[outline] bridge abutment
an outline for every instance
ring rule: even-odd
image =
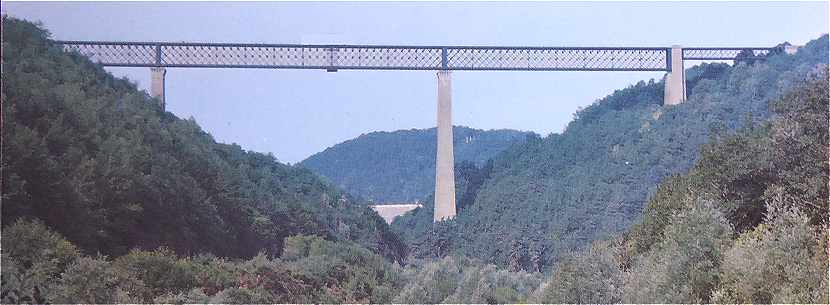
[[[151,97],[157,98],[159,105],[162,110],[165,110],[165,81],[166,69],[162,67],[152,67],[151,70],[151,78],[150,93]]]
[[[664,105],[676,105],[681,103],[686,100],[685,71],[683,61],[683,51],[681,46],[676,45],[671,47],[670,56],[671,60],[670,64],[671,70],[666,74],[665,79]]]
[[[434,222],[451,219],[455,217],[456,213],[456,206],[454,172],[453,137],[452,114],[451,81],[451,71],[443,70],[437,73],[437,145],[435,190],[434,201]]]

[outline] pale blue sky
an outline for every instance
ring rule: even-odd
[[[49,3],[3,2],[2,13],[43,23],[56,39],[218,42],[474,45],[588,46],[770,46],[786,41],[800,45],[828,31],[828,2],[703,2],[663,3],[641,2],[534,3],[228,3],[207,2]],[[215,69],[167,69],[167,109],[182,118],[192,117],[220,142],[237,143],[247,149],[273,153],[279,160],[294,163],[337,143],[373,131],[387,131],[435,126],[435,72],[411,71],[342,71],[335,73],[300,70]],[[544,135],[562,130],[578,107],[584,107],[617,89],[639,81],[662,77],[662,73],[644,72],[453,72],[454,124],[486,129],[507,128],[533,131]],[[107,68],[116,75],[128,77],[147,89],[149,68]]]

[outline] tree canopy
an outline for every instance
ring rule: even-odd
[[[238,145],[218,144],[191,119],[183,120],[158,108],[156,101],[125,79],[118,79],[80,55],[66,52],[48,40],[48,32],[33,23],[2,17],[2,236],[0,301],[7,303],[529,303],[828,303],[828,208],[830,125],[827,34],[791,55],[780,53],[731,65],[703,65],[689,70],[690,100],[677,106],[661,106],[662,84],[651,80],[617,91],[578,113],[565,132],[544,137],[528,134],[520,145],[507,145],[514,132],[479,147],[456,166],[458,218],[432,224],[432,200],[427,191],[425,206],[396,220],[391,229],[363,200],[350,196],[306,169],[280,163],[272,156],[242,150]]]
[[[501,266],[520,265],[521,269],[532,270],[555,263],[562,253],[585,247],[593,241],[617,235],[639,221],[650,195],[659,190],[658,184],[674,175],[686,173],[707,150],[705,144],[779,115],[774,101],[806,79],[818,65],[827,64],[828,43],[826,35],[802,47],[796,55],[778,54],[751,63],[739,62],[734,65],[704,64],[689,69],[686,74],[690,94],[686,102],[675,106],[662,106],[664,83],[654,81],[642,82],[620,90],[575,113],[574,118],[563,133],[540,138],[531,136],[524,144],[514,146],[493,158],[492,166],[486,170],[488,178],[477,185],[475,192],[467,192],[459,185],[459,202],[465,201],[463,194],[474,195],[475,199],[461,208],[450,235],[434,239],[444,243],[448,253],[463,253]],[[759,194],[766,191],[755,182],[787,176],[818,177],[815,172],[803,172],[802,158],[780,172],[762,168],[734,177],[726,177],[731,173],[715,171],[708,174],[724,185],[737,184],[729,200],[736,212],[726,216],[739,229],[759,222],[762,218],[754,209],[763,209],[763,205],[748,204],[746,194]],[[432,201],[427,199],[424,207],[396,220],[392,227],[410,244],[413,255],[431,255],[436,244],[429,241],[432,224]],[[722,159],[708,161],[747,166],[773,160],[786,161],[806,146],[787,133],[778,136],[793,142],[778,153],[767,149],[762,142],[749,147],[759,147],[748,151],[746,146],[735,146],[735,153]],[[785,186],[807,196],[822,195],[821,183],[814,181]],[[799,104],[804,111],[791,113],[787,120],[795,122],[810,119],[808,106]],[[804,125],[794,133],[815,134],[817,128],[827,127],[826,123]],[[749,136],[733,141],[753,141]],[[821,157],[823,150],[812,152]]]
[[[281,164],[272,156],[243,150],[238,145],[217,143],[191,119],[184,120],[159,109],[156,102],[126,79],[118,79],[80,55],[66,52],[49,40],[46,31],[31,23],[4,16],[2,54],[2,179],[3,224],[12,224],[18,219],[39,219],[87,253],[122,255],[134,248],[149,249],[165,246],[180,254],[210,253],[230,257],[252,257],[261,251],[276,255],[281,254],[284,238],[298,234],[317,235],[333,240],[342,239],[355,241],[391,259],[402,260],[406,249],[380,217],[366,206],[365,202],[357,200],[331,186],[306,169]]]
[[[301,165],[327,178],[334,184],[356,196],[362,197],[377,203],[400,202],[412,202],[422,199],[435,190],[436,128],[422,129],[401,130],[392,132],[373,132],[338,144],[312,156],[301,162]],[[453,129],[454,147],[454,155],[456,162],[468,162],[479,166],[511,146],[521,144],[530,133],[508,130],[480,130],[456,125]]]

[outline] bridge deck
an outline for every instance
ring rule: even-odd
[[[241,68],[324,69],[332,71],[341,69],[392,70],[507,70],[530,71],[670,71],[671,48],[639,47],[513,47],[491,46],[408,46],[265,44],[137,42],[66,41],[55,41],[67,50],[76,51],[105,66],[160,67]],[[733,59],[743,50],[751,50],[755,56],[763,56],[769,53],[773,48],[684,48],[683,59],[698,60],[723,60]]]

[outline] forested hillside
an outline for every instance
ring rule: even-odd
[[[828,293],[828,176],[830,172],[828,161],[830,106],[827,66],[823,66],[809,81],[771,104],[775,119],[769,122],[745,125],[734,135],[721,136],[701,149],[700,159],[688,174],[671,176],[661,183],[647,205],[639,222],[619,238],[596,242],[588,249],[567,254],[554,268],[550,278],[536,294],[536,301],[547,303],[807,303],[826,304],[830,301]],[[819,41],[826,47],[826,38]]]
[[[459,217],[436,230],[440,236],[432,236],[432,201],[427,199],[425,207],[395,221],[393,228],[403,236],[417,257],[446,253],[462,253],[517,270],[543,270],[557,260],[562,252],[589,245],[594,240],[618,234],[637,222],[650,194],[654,192],[657,184],[671,175],[686,172],[697,160],[701,145],[719,136],[725,136],[748,124],[768,119],[772,114],[768,104],[803,79],[820,64],[826,64],[828,59],[828,41],[826,35],[806,45],[795,55],[778,54],[761,61],[740,62],[733,66],[722,64],[706,64],[687,70],[689,97],[685,103],[675,106],[662,106],[663,83],[650,81],[619,90],[575,114],[575,118],[563,133],[528,140],[524,145],[515,146],[495,158],[491,169],[484,169],[488,178],[473,192],[458,190],[476,196],[473,202],[461,206]]]
[[[721,136],[703,147],[700,159],[688,174],[673,176],[662,183],[651,197],[640,221],[631,230],[613,239],[596,241],[586,249],[565,253],[547,273],[508,270],[459,255],[449,255],[439,259],[416,260],[404,268],[395,266],[366,250],[346,242],[330,242],[314,236],[287,237],[281,258],[259,255],[248,261],[228,260],[209,255],[178,257],[164,248],[151,251],[136,250],[115,259],[82,255],[78,249],[38,221],[18,221],[3,230],[2,302],[6,303],[111,303],[286,303],[290,302],[319,303],[525,303],[828,303],[827,256],[828,126],[830,120],[827,70],[772,104],[777,116],[772,122],[746,125],[735,135]]]
[[[18,219],[38,219],[89,254],[123,255],[133,248],[152,249],[164,246],[180,254],[210,253],[228,257],[251,257],[262,251],[275,255],[281,254],[284,237],[300,234],[314,234],[334,240],[353,240],[389,258],[401,260],[405,254],[403,246],[381,218],[367,207],[325,183],[308,170],[279,163],[273,156],[244,151],[238,145],[218,144],[192,120],[183,120],[159,109],[154,101],[127,80],[117,79],[84,57],[67,53],[50,42],[45,31],[27,22],[3,17],[2,73],[2,218],[3,224],[13,224]]]
[[[434,191],[436,147],[436,128],[402,130],[391,132],[372,132],[333,146],[304,160],[299,164],[329,179],[336,185],[356,196],[360,196],[377,203],[398,202],[411,202],[422,199]],[[479,130],[455,125],[453,129],[455,161],[461,163],[469,162],[481,167],[485,162],[514,144],[522,143],[530,133],[508,130]]]
[[[662,82],[643,83],[618,91],[580,112],[564,133],[543,138],[532,136],[489,159],[472,157],[456,166],[459,217],[432,225],[432,202],[393,223],[404,242],[362,201],[337,190],[307,169],[281,164],[273,157],[217,143],[192,120],[182,120],[157,108],[156,102],[125,79],[117,79],[86,58],[65,52],[48,41],[48,32],[32,23],[2,16],[2,226],[0,303],[209,303],[213,304],[326,303],[828,303],[828,200],[830,184],[830,100],[827,35],[811,43],[794,55],[777,55],[762,61],[707,65],[689,70],[690,101],[677,106],[661,107]]]
[[[432,261],[400,267],[406,250],[382,219],[361,201],[356,201],[327,184],[306,169],[279,164],[272,156],[243,151],[239,146],[218,144],[192,120],[183,120],[159,110],[156,103],[127,80],[115,78],[86,58],[65,52],[48,41],[48,33],[33,24],[3,16],[2,75],[2,268],[1,303],[232,303],[387,303],[397,298],[423,300],[417,289],[399,297],[402,288],[411,287]],[[495,281],[467,279],[465,286],[428,287],[438,296],[451,293],[460,297],[476,294],[480,300],[520,301],[524,291],[539,285],[541,275],[527,275],[520,286],[507,282],[511,275],[501,272]],[[466,272],[452,272],[447,275],[456,278],[495,272],[496,267],[465,259]],[[495,285],[505,286],[493,294],[489,288]]]

